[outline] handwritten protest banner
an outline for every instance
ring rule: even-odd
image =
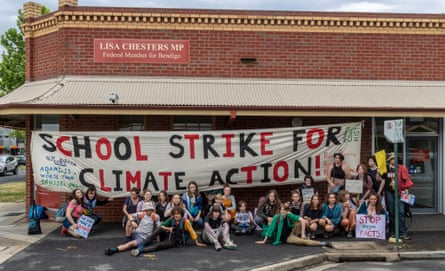
[[[353,167],[360,162],[361,132],[361,122],[340,124],[291,128],[194,132],[190,131],[130,132],[117,131],[101,132],[68,132],[32,131],[31,154],[35,183],[49,190],[67,192],[89,185],[95,185],[98,189],[98,194],[111,197],[126,197],[133,186],[141,189],[150,188],[156,195],[161,189],[172,193],[185,191],[189,181],[193,180],[197,182],[201,191],[218,188],[227,183],[234,187],[246,187],[280,185],[302,183],[305,175],[312,175],[316,181],[324,181],[326,168],[333,162],[333,153],[340,152],[344,154],[346,163]]]
[[[371,217],[367,215],[357,214],[356,217],[356,238],[366,238],[379,239],[386,240],[386,215],[375,215]]]
[[[82,237],[84,238],[88,238],[90,232],[94,224],[94,219],[88,216],[84,215],[83,215],[79,218],[78,222],[78,226],[80,226],[74,231]]]

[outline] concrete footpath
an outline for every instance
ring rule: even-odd
[[[58,269],[66,271],[75,270],[169,270],[177,269],[190,270],[292,270],[321,263],[325,261],[373,260],[378,261],[391,261],[415,259],[445,258],[445,215],[414,215],[411,223],[408,217],[409,231],[413,239],[402,243],[398,250],[394,245],[384,241],[348,239],[342,236],[336,236],[329,239],[333,244],[335,248],[306,247],[286,244],[275,246],[270,244],[264,245],[256,245],[255,241],[260,239],[258,234],[247,236],[234,236],[234,240],[240,247],[235,251],[224,250],[217,252],[211,247],[198,248],[193,246],[178,248],[142,255],[136,258],[131,256],[129,252],[124,252],[110,256],[105,256],[103,250],[107,247],[116,246],[124,241],[123,229],[118,224],[110,223],[99,224],[95,233],[86,240],[60,236],[60,223],[49,221],[41,221],[43,235],[27,235],[28,224],[24,212],[23,204],[0,203],[0,270],[43,270]]]

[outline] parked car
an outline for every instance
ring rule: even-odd
[[[26,165],[26,156],[24,155],[16,155],[16,160],[17,158],[18,165]]]
[[[18,164],[17,160],[14,156],[10,155],[0,155],[0,174],[3,174],[1,175],[6,176],[7,174],[7,172],[13,172],[14,175],[17,175],[18,171]]]

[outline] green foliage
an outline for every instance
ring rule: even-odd
[[[8,133],[8,134],[10,138],[21,139],[25,139],[25,137],[26,135],[24,130],[10,130]]]
[[[24,23],[24,16],[21,8],[18,12],[18,17],[16,21],[17,24],[17,28],[9,28],[4,34],[0,36],[0,44],[5,48],[5,52],[2,53],[2,61],[0,64],[0,96],[5,95],[23,84],[25,80],[25,42],[24,35],[20,26]],[[42,14],[46,14],[50,12],[50,10],[44,6],[42,6]]]

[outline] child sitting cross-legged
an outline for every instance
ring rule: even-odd
[[[249,234],[253,233],[256,228],[253,217],[252,212],[248,211],[247,210],[247,204],[245,201],[241,200],[239,203],[239,211],[235,213],[235,218],[232,224],[231,225],[231,229],[234,231],[235,235],[248,234]]]
[[[220,205],[214,204],[211,208],[209,212],[204,221],[204,228],[202,236],[203,241],[210,244],[214,245],[216,250],[220,251],[222,247],[226,249],[234,250],[237,249],[237,245],[232,242],[230,238],[229,228],[229,224],[224,220],[222,212]],[[223,241],[225,245],[221,246],[221,245],[220,241]]]

